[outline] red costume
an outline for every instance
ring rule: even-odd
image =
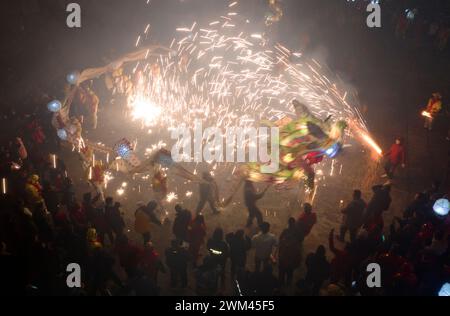
[[[204,244],[206,235],[206,226],[203,224],[196,223],[195,218],[191,223],[188,232],[188,238],[190,243],[189,247],[189,251],[195,263],[198,259],[201,246]]]
[[[30,130],[32,138],[35,143],[40,145],[41,143],[42,145],[45,140],[45,136],[43,132],[42,128],[37,121],[38,120],[34,120],[28,125],[28,129]]]
[[[297,221],[297,225],[301,227],[304,234],[303,238],[310,234],[311,231],[313,227],[316,223],[317,221],[317,217],[315,213],[311,212],[312,213],[302,213],[299,217]]]
[[[159,271],[160,263],[160,257],[158,253],[153,247],[149,247],[144,250],[141,260],[140,264],[142,268],[151,280],[156,284],[158,271]]]
[[[400,164],[404,164],[405,162],[405,151],[403,145],[395,143],[395,144],[392,145],[388,153],[387,154],[392,165],[396,166]]]

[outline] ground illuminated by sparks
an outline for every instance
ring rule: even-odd
[[[279,43],[273,43],[263,30],[261,33],[246,33],[246,26],[252,22],[239,14],[239,1],[230,2],[229,8],[233,8],[233,12],[228,12],[204,25],[194,22],[190,25],[176,27],[177,35],[168,46],[170,52],[156,57],[150,53],[147,58],[134,64],[130,76],[134,86],[128,93],[128,113],[132,120],[140,122],[146,135],[153,135],[155,143],[144,150],[147,156],[169,143],[168,134],[172,129],[184,125],[193,129],[196,121],[201,120],[204,127],[212,126],[218,127],[225,132],[228,127],[257,127],[264,120],[278,120],[288,117],[295,118],[295,112],[291,102],[295,99],[307,105],[316,116],[324,120],[331,117],[332,121],[345,120],[350,125],[346,137],[356,140],[366,147],[377,157],[382,156],[382,150],[373,139],[359,110],[358,97],[322,63],[299,52],[290,49]],[[333,159],[330,164],[330,171],[325,174],[320,164],[316,170],[319,177],[342,174],[343,164],[337,165]],[[136,40],[136,47],[145,47],[145,39],[151,38],[151,28],[149,23]],[[178,200],[178,195],[172,192],[166,197],[169,203]],[[210,173],[216,172],[218,163],[208,161]],[[116,193],[123,196],[126,187],[122,186]],[[188,199],[193,193],[189,191],[184,194]],[[231,166],[233,173],[237,166]],[[192,173],[197,174],[196,168]],[[136,138],[135,148],[138,142]]]

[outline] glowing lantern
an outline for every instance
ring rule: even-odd
[[[66,77],[66,79],[68,83],[73,85],[77,84],[79,76],[79,73],[76,71],[69,73]]]
[[[57,132],[57,136],[62,140],[67,140],[68,135],[66,130],[64,129],[59,129]]]
[[[449,200],[445,199],[441,199],[437,200],[433,207],[433,209],[436,214],[440,216],[446,216],[449,214],[450,208],[450,204]]]
[[[438,294],[438,295],[443,297],[444,296],[448,296],[446,297],[450,296],[450,283],[445,283],[440,290]]]
[[[47,107],[49,111],[55,113],[60,111],[62,107],[62,106],[61,102],[57,100],[53,100],[47,104]]]
[[[115,152],[124,160],[134,168],[139,167],[141,163],[135,152],[134,153],[133,148],[130,142],[126,139],[123,139],[117,143],[114,147]]]

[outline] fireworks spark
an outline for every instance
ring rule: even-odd
[[[177,35],[171,42],[169,54],[156,56],[149,54],[145,60],[136,64],[133,73],[133,87],[128,94],[129,116],[135,121],[141,121],[146,135],[160,138],[146,152],[147,156],[167,142],[168,135],[163,133],[184,124],[187,128],[193,128],[197,120],[203,121],[203,126],[214,126],[224,130],[230,127],[257,127],[262,120],[279,119],[296,116],[291,101],[296,99],[307,105],[315,116],[324,120],[330,116],[333,121],[346,120],[350,127],[348,136],[357,140],[381,156],[382,151],[369,133],[364,120],[358,109],[359,105],[355,93],[346,89],[344,84],[330,72],[326,66],[318,61],[307,57],[301,52],[290,49],[279,43],[271,45],[263,31],[247,34],[238,10],[237,1],[228,6],[235,12],[228,12],[204,25],[195,22],[176,27]],[[145,31],[137,37],[136,45],[144,45],[151,24],[146,24]],[[335,173],[335,165],[332,161],[330,176]],[[217,170],[218,163],[210,166]],[[172,201],[176,195],[172,195],[168,201]],[[339,174],[343,173],[341,164]]]
[[[175,193],[174,192],[170,192],[167,196],[166,201],[169,203],[173,202],[171,201],[176,201],[178,199],[178,195]]]
[[[159,117],[162,113],[162,109],[151,101],[146,99],[141,96],[138,96],[132,101],[131,106],[132,110],[131,114],[134,120],[143,120],[146,126],[152,126],[157,121]]]
[[[383,152],[382,150],[372,138],[367,134],[363,133],[361,136],[364,141],[380,156],[381,156]]]
[[[280,44],[270,47],[261,42],[262,35],[257,33],[247,35],[238,28],[228,28],[238,23],[233,16],[222,16],[219,21],[212,21],[206,28],[198,26],[195,21],[192,26],[177,28],[182,37],[173,41],[176,52],[146,62],[141,65],[142,75],[134,90],[129,106],[133,119],[142,119],[146,126],[177,126],[184,122],[191,127],[197,119],[222,127],[242,125],[253,126],[276,115],[280,117],[292,116],[294,111],[290,101],[294,99],[302,100],[318,117],[325,118],[331,115],[334,120],[346,119],[354,121],[362,130],[366,132],[365,124],[356,107],[349,104],[351,97],[351,92],[339,90],[340,83],[331,81],[332,76],[325,66],[314,60],[309,60],[300,52],[294,52]]]
[[[7,182],[6,178],[2,178],[2,193],[4,196],[7,192]]]

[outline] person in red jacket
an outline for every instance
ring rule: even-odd
[[[140,263],[143,257],[144,253],[143,249],[137,246],[130,242],[127,236],[123,235],[118,237],[114,250],[118,257],[120,265],[124,270],[129,278],[133,278],[137,275]]]
[[[150,242],[145,245],[140,263],[140,266],[143,271],[157,287],[158,273],[161,272],[166,273],[166,270],[161,260],[158,252],[154,248],[153,244]]]
[[[304,205],[304,211],[299,217],[297,220],[297,227],[300,234],[302,238],[304,238],[308,235],[309,235],[313,227],[317,222],[317,218],[316,213],[313,212],[312,204],[306,203]]]
[[[401,165],[404,169],[405,165],[405,149],[402,140],[398,138],[387,153],[386,152],[385,156],[387,159],[385,166],[385,171],[386,173],[381,177],[388,177],[389,179],[393,179],[395,172],[399,165]]]
[[[206,227],[203,215],[197,215],[195,219],[193,219],[189,226],[188,230],[189,250],[194,267],[197,265],[200,255],[199,255],[201,248],[205,242],[206,232],[207,234]]]
[[[37,119],[33,119],[27,126],[29,132],[30,132],[33,142],[38,145],[42,145],[44,143],[45,139],[46,138],[41,125],[39,123]]]

